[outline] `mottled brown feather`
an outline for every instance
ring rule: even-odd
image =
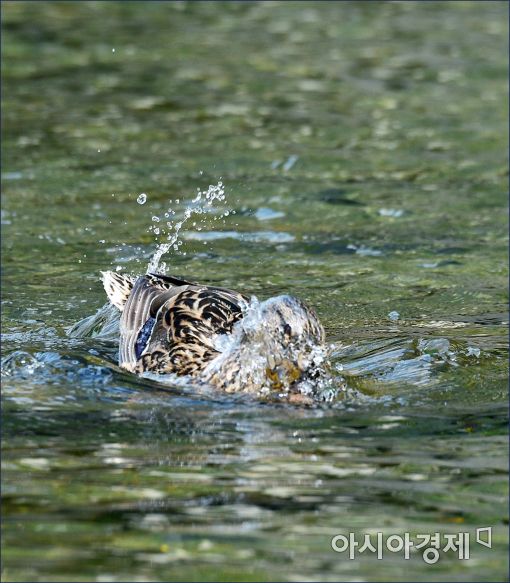
[[[213,347],[216,335],[230,332],[234,323],[242,317],[242,308],[248,300],[242,294],[222,288],[194,284],[182,280],[152,274],[143,276],[137,279],[125,304],[120,323],[119,361],[121,366],[139,372],[150,370],[161,373],[175,372],[179,374],[196,374],[218,353]],[[137,359],[137,342],[144,347]],[[140,342],[140,333],[143,328],[147,338]],[[144,329],[145,324],[152,328],[148,330]],[[152,325],[150,318],[155,319]]]

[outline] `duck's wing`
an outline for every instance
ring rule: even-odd
[[[181,374],[189,374],[200,368],[217,353],[213,346],[216,335],[230,332],[234,323],[242,317],[244,307],[247,303],[247,298],[239,293],[221,288],[202,286],[167,276],[147,275],[138,279],[127,301],[121,318],[119,360],[122,366],[138,372],[145,370],[154,370],[160,372],[170,372],[175,371]]]
[[[208,362],[218,355],[215,342],[217,336],[231,332],[234,323],[242,318],[247,300],[239,293],[217,288],[190,286],[169,297],[165,296],[154,302],[155,306],[162,302],[155,318],[147,321],[136,340],[135,354],[140,354],[135,370],[139,372],[150,370],[161,373],[195,374],[203,369]]]
[[[152,330],[151,322],[155,324],[155,317],[162,301],[178,293],[182,286],[175,286],[152,275],[146,275],[138,278],[134,284],[130,293],[124,305],[120,323],[119,363],[123,366],[129,367],[134,365],[141,353],[137,348],[140,343],[138,336],[143,332],[142,336],[147,336]]]

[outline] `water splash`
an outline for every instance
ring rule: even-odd
[[[66,330],[68,336],[74,338],[96,338],[102,340],[117,340],[119,335],[119,328],[120,312],[116,307],[109,303],[107,303],[100,308],[95,314],[82,319]]]
[[[219,354],[204,370],[201,379],[228,392],[247,392],[264,397],[287,397],[293,394],[317,401],[331,401],[342,387],[340,380],[327,374],[328,362],[327,348],[322,342],[318,323],[302,303],[294,297],[285,295],[271,298],[262,302],[252,296],[250,303],[243,306],[244,317],[235,324],[231,334],[217,336],[214,345]]]
[[[195,197],[188,203],[180,220],[174,223],[170,219],[166,223],[166,229],[158,225],[160,222],[160,217],[153,215],[152,220],[155,224],[151,226],[150,230],[156,235],[165,234],[170,231],[167,235],[167,241],[159,244],[147,267],[147,273],[157,272],[166,273],[166,264],[162,263],[161,259],[166,253],[172,249],[177,252],[183,243],[181,236],[181,231],[190,218],[195,215],[202,215],[211,211],[215,201],[221,202],[225,202],[225,191],[223,183],[220,181],[215,185],[209,185],[208,189],[204,191],[199,189]],[[177,213],[170,206],[163,216],[168,219]],[[231,211],[227,209],[221,216],[228,216]],[[180,200],[176,199],[175,204],[180,204]]]

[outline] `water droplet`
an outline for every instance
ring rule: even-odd
[[[146,193],[141,193],[137,198],[137,203],[141,205],[145,204],[146,200],[147,202],[147,197]]]
[[[156,216],[152,216],[152,221],[155,222],[160,222],[160,218]]]
[[[180,240],[181,230],[190,218],[195,214],[199,215],[208,214],[212,209],[213,202],[217,201],[225,204],[225,194],[223,184],[224,183],[220,182],[215,185],[210,185],[208,189],[203,191],[197,188],[197,194],[195,199],[191,200],[192,206],[184,200],[185,208],[181,219],[174,224],[170,221],[166,222],[169,233],[163,228],[162,234],[166,235],[167,241],[163,243],[158,243],[156,250],[148,266],[148,272],[157,271],[159,262],[163,255],[170,250],[174,250],[177,254],[184,255],[180,248],[184,242]],[[169,208],[164,217],[175,216],[176,212]],[[175,199],[175,204],[180,204],[180,199]],[[212,220],[217,220],[223,218],[221,217],[213,217]],[[198,201],[204,201],[201,205],[197,205]],[[196,229],[201,231],[201,226]],[[156,234],[154,227],[152,231]],[[192,226],[196,226],[196,221]]]
[[[397,218],[401,217],[404,213],[405,212],[401,209],[392,209],[382,208],[378,211],[380,216]]]

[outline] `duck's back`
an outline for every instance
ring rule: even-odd
[[[132,290],[124,294],[127,298],[121,308],[119,356],[119,365],[134,372],[152,371],[160,373],[197,374],[219,353],[213,348],[217,335],[231,332],[233,324],[241,318],[247,299],[242,294],[227,289],[196,284],[168,276],[150,274],[131,281]],[[126,282],[123,278],[122,283],[125,290]]]

